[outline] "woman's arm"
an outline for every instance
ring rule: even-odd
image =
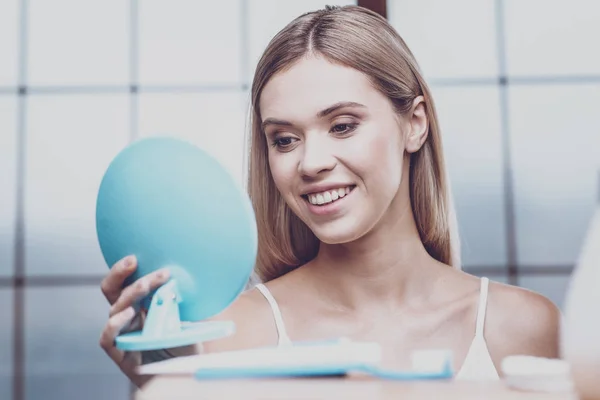
[[[510,355],[527,355],[550,358],[558,358],[560,351],[560,337],[561,313],[557,306],[545,297],[539,294],[522,288],[493,283],[490,287],[485,327],[485,336],[488,347],[498,372],[503,358]]]

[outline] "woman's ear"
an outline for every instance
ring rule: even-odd
[[[408,129],[406,133],[405,144],[405,148],[408,153],[412,153],[416,152],[420,149],[427,138],[429,123],[426,110],[426,105],[423,96],[417,96],[414,100],[410,110],[406,116],[408,124],[407,125]]]

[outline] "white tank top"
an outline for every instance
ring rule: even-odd
[[[484,325],[487,303],[489,281],[486,277],[482,278],[476,322],[475,335],[462,366],[458,373],[455,375],[455,379],[466,380],[498,380],[499,376],[489,353],[484,336]],[[255,286],[267,300],[272,310],[278,335],[278,346],[290,345],[292,342],[287,334],[279,306],[269,290],[262,283]]]

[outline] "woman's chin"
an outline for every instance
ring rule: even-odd
[[[335,223],[330,223],[325,225],[313,226],[310,227],[317,238],[324,244],[330,245],[345,244],[352,242],[360,238],[363,234],[357,227],[355,224],[342,224],[340,220]]]

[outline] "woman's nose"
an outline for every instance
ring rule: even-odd
[[[303,175],[309,177],[313,177],[323,172],[329,171],[333,169],[337,162],[333,152],[332,144],[323,138],[312,138],[305,141],[302,157],[299,163],[299,172]]]

